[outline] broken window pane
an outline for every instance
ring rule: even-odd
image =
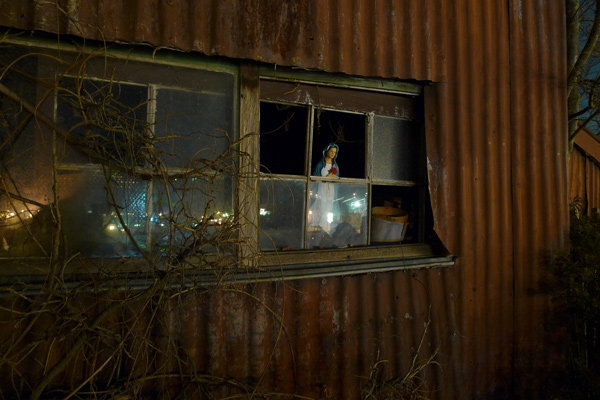
[[[362,245],[367,245],[368,217],[367,213],[368,205],[368,183],[325,182],[320,181],[310,183],[310,203],[308,211],[308,241],[307,245],[308,249],[319,248],[344,247]]]
[[[330,143],[338,144],[339,150],[336,161],[339,166],[339,177],[360,178],[365,178],[365,160],[366,148],[365,144],[366,118],[365,114],[356,114],[343,112],[324,110],[315,110],[315,114],[313,132],[313,140],[312,161],[313,175],[320,175],[314,172],[315,166],[324,158],[324,151]]]
[[[261,172],[277,174],[300,175],[305,175],[305,152],[307,136],[308,107],[266,102],[260,102],[260,150]]]
[[[424,200],[421,195],[422,191],[421,187],[415,186],[405,187],[401,186],[373,185],[372,210],[372,224],[371,243],[378,244],[411,243],[419,241],[420,235],[422,211],[421,205]]]
[[[306,181],[289,179],[284,180],[274,179],[260,179],[260,208],[259,212],[260,224],[260,247],[264,250],[285,249],[304,249],[305,204],[306,200]]]

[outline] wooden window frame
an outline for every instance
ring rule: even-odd
[[[238,96],[234,96],[233,113],[233,122],[240,139],[240,152],[246,156],[240,159],[239,170],[241,178],[236,192],[237,210],[246,219],[239,231],[242,244],[237,255],[241,265],[248,268],[227,276],[233,282],[335,276],[415,268],[446,267],[454,265],[454,258],[432,243],[423,243],[320,250],[302,250],[286,252],[262,252],[258,250],[259,204],[259,112],[261,80],[275,80],[288,83],[292,87],[299,84],[317,85],[321,87],[349,90],[365,90],[385,96],[391,94],[420,95],[422,87],[415,84],[391,80],[371,79],[308,71],[300,72],[246,61],[234,62],[201,56],[166,53],[164,57],[157,57],[155,52],[121,47],[110,51],[110,57],[125,62],[130,60],[148,63],[150,69],[165,66],[181,67],[193,74],[193,69],[222,71],[226,70],[234,75]],[[17,281],[21,281],[35,289],[37,283],[43,284],[44,270],[47,266],[45,261],[28,258],[29,265],[25,267],[21,258],[2,259],[3,268],[0,274],[0,286],[12,286]],[[54,51],[73,50],[70,45],[32,38],[12,40],[15,45],[47,48]],[[65,271],[73,285],[77,285],[79,278],[90,273],[91,263]],[[124,279],[123,286],[146,287],[153,279],[149,273],[145,279],[142,275],[135,283]],[[143,264],[143,259],[134,260],[126,268],[133,272]],[[212,279],[209,271],[198,271],[196,275],[208,282]],[[393,109],[394,102],[381,104],[383,108]],[[183,74],[178,78],[183,82],[189,80],[189,75]]]
[[[308,277],[321,277],[417,268],[444,267],[454,266],[454,257],[446,253],[442,247],[436,243],[416,243],[382,246],[365,246],[356,248],[280,251],[259,251],[257,257],[253,258],[254,266],[261,271],[258,275],[266,279],[277,277],[289,279]],[[249,152],[254,155],[252,171],[254,175],[259,175],[259,139],[260,135],[259,106],[261,99],[274,100],[271,96],[265,96],[261,91],[265,86],[263,82],[276,82],[289,86],[289,90],[285,92],[290,103],[307,104],[294,97],[294,88],[300,85],[314,85],[322,89],[320,95],[327,98],[329,89],[360,90],[379,94],[379,99],[384,98],[392,101],[377,103],[383,115],[395,116],[399,108],[404,109],[404,116],[414,116],[414,112],[398,94],[413,96],[423,95],[421,86],[398,81],[349,77],[312,71],[300,72],[273,66],[260,66],[252,62],[244,62],[241,66],[241,106],[240,110],[241,134],[248,139],[246,145]],[[254,238],[251,242],[254,249],[259,249],[258,236],[259,238],[258,186],[259,178],[255,178],[248,186],[256,195],[242,194],[241,198],[251,198],[252,202],[246,205],[251,221],[246,232],[246,237]],[[410,182],[401,182],[407,186],[414,184]]]

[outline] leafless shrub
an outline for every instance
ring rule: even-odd
[[[107,68],[102,79],[88,80],[87,68],[94,60],[107,58],[105,47],[91,52],[82,51],[67,61],[49,54],[28,52],[17,54],[0,68],[0,254],[7,267],[16,270],[11,282],[0,286],[0,375],[5,382],[0,387],[0,398],[125,399],[150,398],[158,393],[171,398],[217,398],[225,392],[229,398],[305,398],[299,395],[262,392],[260,378],[249,382],[201,373],[186,345],[180,342],[171,314],[185,310],[186,303],[218,291],[232,291],[245,295],[281,324],[284,317],[238,286],[232,286],[230,275],[251,272],[258,252],[254,242],[243,236],[244,226],[253,221],[236,209],[226,213],[220,206],[218,191],[227,185],[240,191],[254,172],[240,172],[239,164],[252,164],[240,149],[243,140],[230,137],[229,132],[216,130],[210,133],[227,144],[224,149],[199,151],[174,169],[167,161],[178,153],[170,146],[180,133],[154,135],[154,129],[160,121],[145,120],[148,99],[133,104],[122,100],[120,83]],[[424,360],[418,359],[423,337],[413,357],[410,370],[401,378],[383,379],[383,361],[377,359],[363,393],[365,399],[400,398],[424,398],[423,369],[435,363],[435,354]],[[79,195],[91,189],[92,183],[102,198],[94,223],[72,223],[86,213]],[[30,57],[55,67],[55,73],[42,79],[26,67]],[[144,193],[143,212],[132,211],[136,193]],[[148,210],[159,195],[163,202],[159,218]],[[59,102],[71,112],[71,118],[60,122]],[[111,232],[112,247],[105,249],[107,230]],[[31,165],[32,158],[43,167],[36,169]],[[5,36],[0,47],[8,47]],[[286,333],[282,325],[277,336]]]
[[[430,394],[426,386],[425,371],[431,367],[439,367],[439,363],[436,360],[439,350],[435,349],[430,355],[424,356],[422,354],[423,346],[431,323],[431,319],[428,319],[418,345],[414,350],[409,367],[402,376],[386,377],[386,365],[389,360],[380,360],[378,352],[376,361],[371,365],[371,369],[367,383],[362,386],[362,400],[402,399],[411,400],[428,399]]]
[[[108,73],[100,80],[87,80],[86,67],[93,59],[107,57],[103,49],[89,53],[82,52],[68,62],[47,54],[22,53],[3,65],[0,75],[0,163],[0,197],[5,210],[0,217],[3,256],[13,258],[24,274],[2,289],[1,318],[7,329],[0,347],[1,397],[129,399],[160,388],[185,397],[211,398],[213,391],[226,387],[233,393],[261,398],[254,385],[198,372],[191,357],[170,331],[168,312],[188,298],[229,287],[227,276],[252,267],[250,262],[242,265],[237,261],[241,246],[251,246],[239,232],[244,216],[219,209],[215,193],[225,179],[230,185],[242,184],[236,165],[245,155],[239,151],[240,143],[223,131],[212,132],[228,144],[222,153],[200,152],[175,169],[164,161],[176,152],[169,145],[175,137],[153,135],[153,123],[139,116],[146,114],[147,100],[131,105],[120,98],[120,84]],[[61,188],[77,182],[75,190],[84,191],[92,180],[106,198],[94,231],[71,220],[82,216],[83,207],[61,195]],[[144,194],[146,210],[151,197],[162,196],[163,206],[159,220],[151,221],[151,213],[131,212],[128,202],[137,192]],[[31,57],[50,63],[56,68],[55,80],[41,79],[23,67]],[[56,96],[73,114],[69,123],[58,123],[46,104]],[[106,229],[114,231],[114,246],[97,257],[92,252],[103,244]],[[49,169],[33,171],[29,159],[40,154]],[[85,165],[69,163],[68,157],[86,160]],[[45,195],[31,196],[33,186]]]

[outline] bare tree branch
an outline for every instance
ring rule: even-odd
[[[583,49],[577,58],[572,68],[568,71],[567,86],[567,96],[569,96],[574,87],[576,82],[589,58],[596,46],[596,44],[600,35],[600,0],[596,0],[596,11],[592,28]]]

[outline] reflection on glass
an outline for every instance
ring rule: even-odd
[[[306,184],[304,180],[291,180],[260,179],[260,209],[259,213],[260,223],[260,246],[262,250],[278,250],[302,249],[304,245],[304,231]]]
[[[42,256],[50,252],[52,239],[53,216],[47,204],[52,197],[52,176],[53,166],[52,153],[47,150],[52,139],[47,131],[37,128],[36,120],[23,110],[21,105],[4,96],[0,96],[0,108],[2,112],[2,124],[0,135],[4,143],[0,148],[0,156],[3,162],[3,167],[0,173],[0,184],[5,192],[0,195],[0,257]],[[24,57],[14,65],[20,73],[6,71],[2,83],[31,104],[36,104],[35,96],[38,92],[34,77],[37,71],[36,57]],[[1,52],[0,57],[6,64],[19,58],[22,52],[6,48]],[[32,79],[24,79],[25,75]]]
[[[310,249],[354,246],[367,244],[367,228],[368,184],[356,183],[326,182],[310,182],[310,203],[308,211],[308,240],[307,247]]]
[[[113,173],[107,183],[102,169],[93,167],[59,171],[59,202],[64,232],[67,239],[68,252],[78,251],[83,255],[96,257],[107,256],[132,256],[139,255],[132,241],[132,238],[142,250],[146,247],[146,194],[147,182],[118,173]],[[126,231],[126,227],[130,230],[131,236]]]
[[[174,179],[169,183],[159,180],[149,182],[113,172],[108,186],[101,168],[92,167],[84,169],[61,170],[59,188],[61,214],[69,252],[77,251],[86,256],[99,257],[122,256],[127,257],[140,255],[137,249],[158,251],[170,244],[177,249],[197,239],[194,235],[213,235],[232,217],[232,185],[230,179],[218,176],[213,179],[185,178]],[[207,247],[204,251],[215,250]]]
[[[127,166],[139,166],[143,164],[143,150],[147,145],[147,113],[148,91],[147,86],[127,84],[118,82],[87,79],[63,78],[60,83],[62,87],[57,96],[57,123],[70,133],[71,139],[82,145],[65,149],[66,153],[65,161],[82,163],[101,160],[122,163]]]
[[[31,185],[25,185],[20,193],[22,199],[29,199],[35,202],[21,201],[5,194],[0,197],[0,256],[4,257],[23,256],[42,256],[50,252],[52,240],[52,229],[47,228],[55,225],[52,213],[46,203],[51,193],[44,183],[51,181],[43,175],[41,170],[36,168],[29,175],[19,171],[11,176],[17,182],[31,183]],[[1,176],[2,183],[7,184],[8,173]],[[40,172],[41,177],[35,177],[35,172]],[[13,164],[11,172],[15,172]],[[48,172],[51,167],[47,167]]]
[[[205,160],[213,161],[228,149],[230,140],[234,140],[234,133],[232,127],[233,102],[232,91],[225,87],[219,92],[195,92],[170,89],[158,89],[156,102],[155,127],[155,149],[160,156],[162,161],[169,167],[177,167],[186,168],[193,167],[190,163],[205,162]],[[232,79],[227,75],[223,74],[223,78]]]
[[[150,213],[151,239],[152,243],[161,247],[169,245],[179,247],[187,245],[198,240],[198,235],[203,235],[204,239],[211,239],[207,236],[216,234],[219,226],[223,226],[231,221],[233,213],[233,185],[230,177],[222,176],[215,176],[210,179],[193,177],[172,179],[170,182],[160,181],[153,182],[153,192],[152,209]],[[204,248],[204,252],[215,249]],[[171,236],[172,242],[168,243]]]
[[[400,180],[420,182],[423,180],[423,174],[424,138],[419,124],[414,121],[408,121],[389,117],[375,116],[373,126],[373,154],[377,156],[373,157],[373,178],[377,180]]]

